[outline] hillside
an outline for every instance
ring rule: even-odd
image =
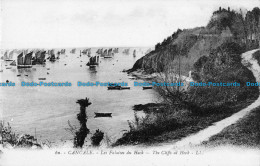
[[[242,47],[244,51],[259,47],[259,40],[260,26],[259,22],[260,16],[260,8],[255,8],[251,11],[247,12],[245,18],[242,11],[238,12],[232,11],[228,8],[227,10],[225,9],[219,8],[219,10],[215,11],[211,17],[209,22],[207,26],[190,29],[178,30],[170,36],[166,38],[163,42],[156,45],[154,50],[138,60],[134,65],[132,69],[128,70],[128,72],[132,72],[138,69],[143,69],[147,73],[162,72],[166,70],[170,70],[174,72],[179,72],[179,62],[181,67],[180,69],[182,75],[188,75],[189,71],[194,70],[193,64],[202,56],[209,56],[213,50],[214,50],[222,44],[226,42],[233,42],[237,43]]]

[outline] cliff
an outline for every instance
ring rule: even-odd
[[[180,69],[182,75],[188,76],[189,71],[194,70],[194,64],[200,57],[205,56],[209,56],[211,52],[217,48],[222,44],[226,42],[234,42],[239,44],[243,49],[248,50],[259,46],[258,45],[259,41],[248,40],[247,36],[251,33],[259,33],[245,29],[252,23],[246,22],[247,18],[243,18],[242,14],[232,11],[220,8],[219,10],[214,12],[209,21],[208,25],[204,27],[199,27],[191,29],[178,30],[170,36],[165,39],[162,43],[158,43],[153,51],[147,54],[143,57],[137,60],[132,69],[129,69],[128,72],[132,72],[139,69],[143,69],[145,73],[151,74],[157,72],[162,72],[166,70],[170,70],[177,73]],[[260,15],[259,8],[255,8],[252,12],[257,14],[254,14],[255,20],[259,19]],[[257,27],[259,23],[257,21]]]

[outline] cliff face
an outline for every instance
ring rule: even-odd
[[[225,42],[234,42],[239,44],[243,47],[258,47],[258,46],[250,44],[251,43],[246,39],[250,31],[249,30],[245,31],[245,30],[250,22],[246,23],[246,18],[244,21],[240,14],[229,10],[221,9],[218,11],[214,12],[207,26],[191,29],[179,30],[171,36],[164,40],[163,42],[156,45],[154,50],[138,60],[134,65],[132,69],[128,70],[128,72],[132,72],[138,69],[143,69],[147,73],[161,72],[165,70],[170,70],[177,73],[180,69],[182,75],[188,75],[189,71],[193,70],[193,65],[200,57],[205,56],[209,56],[211,52]],[[255,41],[250,42],[254,44]]]
[[[179,71],[179,62],[181,67],[181,75],[188,75],[188,71],[193,70],[193,64],[201,57],[207,55],[214,49],[221,45],[225,39],[220,36],[203,35],[199,33],[206,28],[193,28],[195,29],[184,30],[178,34],[177,38],[171,41],[170,43],[163,47],[153,51],[141,58],[134,64],[133,68],[128,71],[130,72],[134,71],[138,69],[144,69],[144,71],[148,73],[161,72],[165,70],[171,70],[177,72]]]

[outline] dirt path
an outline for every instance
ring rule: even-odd
[[[202,130],[197,133],[191,135],[182,139],[174,144],[168,144],[168,143],[161,146],[159,147],[168,148],[173,146],[182,147],[189,146],[193,146],[201,144],[203,141],[207,141],[210,137],[219,133],[225,128],[235,123],[241,118],[242,118],[249,112],[253,109],[259,106],[260,106],[260,97],[258,97],[258,99],[253,103],[246,108],[236,113],[231,116],[213,124],[205,129]],[[257,82],[260,82],[260,67],[258,64],[257,60],[255,60],[252,56],[252,54],[260,49],[255,49],[257,50],[252,50],[242,54],[242,63],[250,69],[255,77]],[[260,86],[259,89],[260,91]]]

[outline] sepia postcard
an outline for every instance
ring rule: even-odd
[[[0,0],[0,166],[85,166],[89,165],[104,166],[167,166],[171,165],[182,166],[260,166],[260,0]]]

